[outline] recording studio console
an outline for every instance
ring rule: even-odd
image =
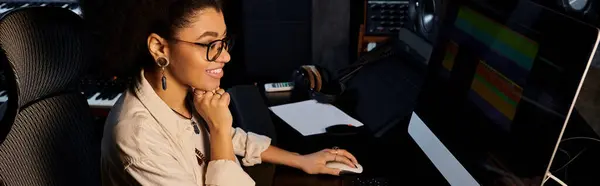
[[[375,1],[371,1],[367,1],[366,14],[365,35],[380,36],[387,36],[396,35],[404,25],[408,18],[408,8],[409,2],[408,0],[402,1],[383,0]]]

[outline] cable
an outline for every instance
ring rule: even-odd
[[[562,181],[561,180],[550,173],[545,174],[551,179],[552,179],[558,183],[563,186],[568,186],[567,184]]]
[[[600,142],[600,139],[593,138],[589,137],[585,137],[581,136],[579,137],[573,137],[561,140],[561,143],[564,142],[568,141],[573,140],[583,139],[590,140],[598,142]]]
[[[580,136],[578,137],[572,137],[564,139],[560,141],[561,143],[564,142],[575,140],[588,140],[600,143],[600,139],[590,137]],[[560,168],[554,171],[555,172],[560,170],[564,168],[566,168],[566,166],[574,160],[586,150],[588,149],[586,148],[585,148],[578,153],[570,160],[564,165]],[[560,148],[559,149],[560,151]]]
[[[565,150],[561,148],[558,148],[558,150],[562,152],[566,155],[568,160],[570,161],[572,158],[569,153]],[[567,173],[568,171],[566,165],[564,169],[564,177],[563,177],[566,181],[567,179]],[[545,181],[544,179],[544,183],[548,178],[547,176]],[[568,164],[570,162],[567,162],[567,166]]]
[[[557,172],[565,168],[578,157],[586,150],[588,149],[586,148],[585,148],[578,153],[564,165],[557,169],[553,171],[550,172]]]
[[[516,185],[521,186],[525,185],[518,177],[512,174],[498,168],[492,166],[488,164],[484,164],[483,167],[489,171],[491,171],[506,177],[511,179],[509,180],[512,181]]]
[[[558,150],[562,152],[566,155],[569,160],[571,159],[571,157],[569,153],[565,150],[561,148],[558,148]]]
[[[568,156],[570,160],[562,166],[559,168],[553,171],[549,171],[555,173],[563,169],[565,169],[565,175],[564,177],[566,180],[567,176],[567,172],[566,170],[569,164],[571,163],[584,152],[588,149],[586,148],[585,148],[577,153],[573,158],[570,157],[567,152],[559,148],[559,150],[560,150]],[[575,140],[588,140],[596,142],[600,142],[600,139],[593,138],[591,137],[579,136],[577,137],[572,137],[564,139],[560,141],[561,143],[564,142]]]

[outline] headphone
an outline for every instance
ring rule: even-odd
[[[346,89],[345,83],[350,79],[366,65],[384,58],[394,55],[398,49],[398,44],[396,40],[391,40],[379,45],[371,51],[360,57],[357,62],[350,65],[337,71],[340,76],[333,77],[332,73],[326,69],[315,65],[302,65],[292,73],[292,82],[294,82],[294,87],[292,91],[292,100],[299,100],[314,99],[321,103],[332,103],[336,101],[338,96],[342,94]]]
[[[294,87],[292,95],[295,99],[304,99],[311,98],[316,100],[322,103],[333,103],[336,99],[336,95],[342,94],[344,87],[340,90],[333,91],[329,90],[332,85],[330,85],[330,75],[328,71],[318,66],[312,65],[302,65],[301,67],[293,72],[292,77],[294,83]],[[303,91],[308,91],[308,95],[306,92]]]

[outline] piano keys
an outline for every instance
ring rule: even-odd
[[[85,78],[81,80],[80,87],[81,92],[86,98],[88,103],[91,108],[104,109],[110,109],[122,95],[125,90],[126,83],[122,81],[115,79],[104,80],[102,79]],[[4,103],[9,99],[7,93],[5,86],[0,85],[0,104]],[[2,74],[0,71],[0,75]]]
[[[98,92],[91,95],[87,95],[87,101],[91,108],[103,108],[110,109],[122,95],[122,92],[119,93],[115,92]],[[1,96],[0,100],[2,100]]]
[[[81,79],[80,84],[80,88],[81,92],[87,99],[88,104],[93,108],[101,108],[110,109],[122,95],[125,90],[128,83],[132,81],[131,78],[123,79],[119,79],[115,77],[111,78],[99,78],[92,76],[88,76]]]
[[[108,109],[110,109],[122,95],[123,92],[114,92],[106,90],[101,91],[99,90],[100,91],[89,92],[89,94],[85,94],[85,92],[86,91],[80,92],[85,95],[88,103],[91,108]],[[9,99],[6,90],[0,90],[0,104],[5,102]]]
[[[81,9],[79,5],[76,1],[62,0],[6,0],[0,0],[0,16],[10,11],[18,8],[31,7],[57,7],[66,8],[72,11],[82,17]]]

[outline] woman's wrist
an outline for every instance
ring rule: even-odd
[[[298,153],[293,153],[290,163],[292,164],[288,165],[288,166],[296,168],[301,170],[304,168],[302,167],[304,164],[304,156]]]
[[[235,161],[236,159],[235,158],[231,136],[229,133],[225,133],[224,131],[214,131],[216,132],[211,131],[210,135],[211,153],[211,160],[218,160],[222,159]]]
[[[210,133],[212,135],[220,135],[231,136],[231,131],[232,127],[209,127]],[[219,126],[219,124],[214,125],[214,124],[208,126]],[[227,126],[232,126],[230,125],[229,125]]]

